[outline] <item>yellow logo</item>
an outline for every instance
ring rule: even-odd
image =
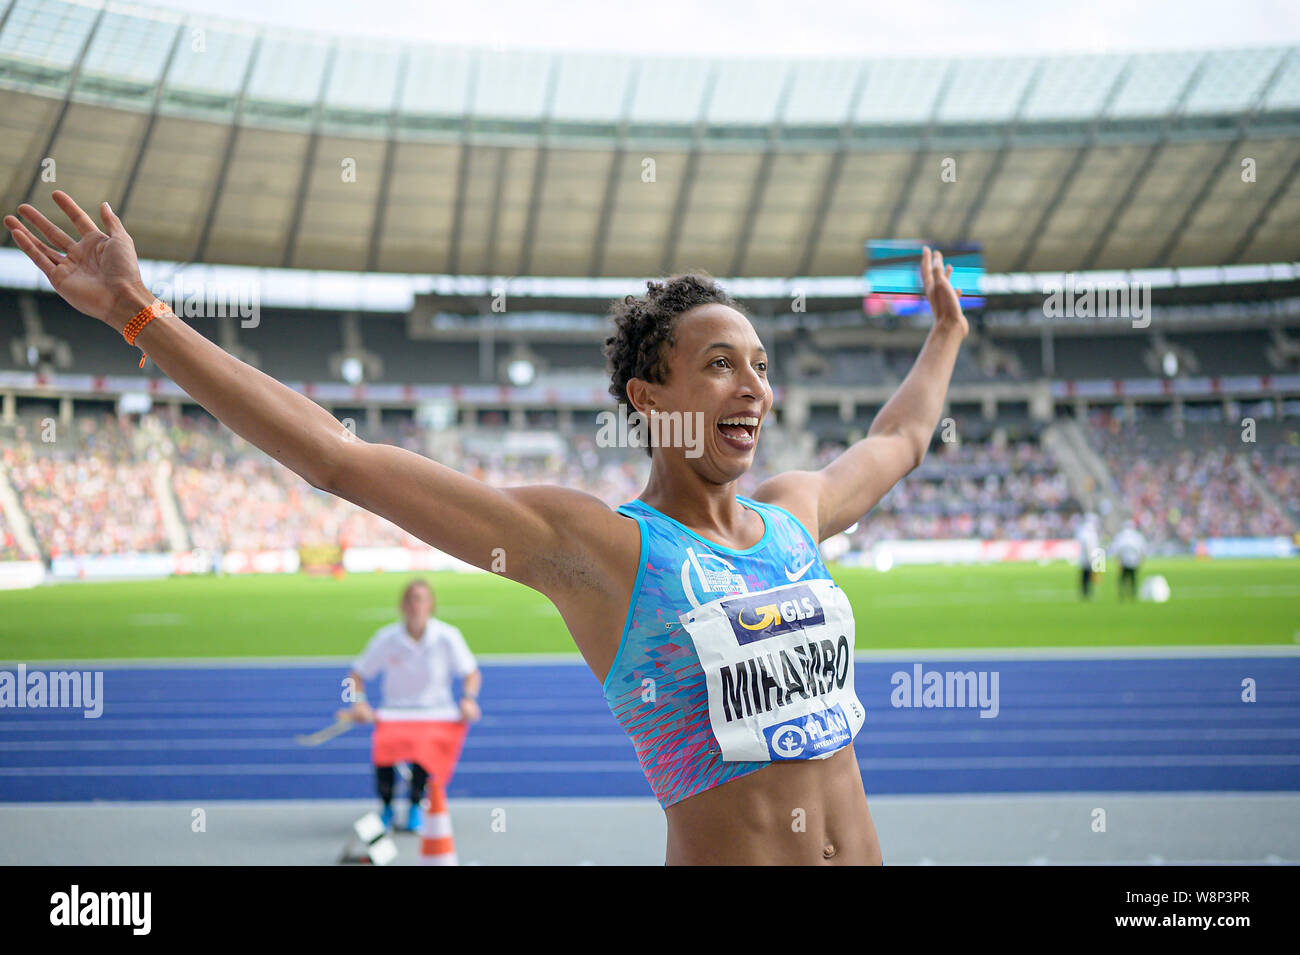
[[[764,629],[774,624],[781,622],[781,615],[776,604],[754,608],[755,613],[761,616],[758,623],[751,625],[743,620],[743,611],[738,615],[737,619],[741,626],[750,631],[756,631]]]

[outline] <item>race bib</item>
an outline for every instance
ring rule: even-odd
[[[680,620],[692,639],[706,679],[710,721],[724,761],[768,761],[823,758],[848,744],[861,727],[866,715],[855,693],[853,667],[854,623],[851,608],[841,588],[829,579],[815,579],[752,593],[723,597],[682,614]]]

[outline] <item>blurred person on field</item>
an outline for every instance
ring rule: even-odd
[[[1119,581],[1119,599],[1123,600],[1127,591],[1129,599],[1137,599],[1137,571],[1147,552],[1147,542],[1132,520],[1126,520],[1121,530],[1111,542],[1110,554],[1120,562],[1121,570]]]
[[[403,619],[378,629],[354,664],[350,676],[356,699],[350,712],[356,722],[377,723],[371,747],[378,792],[383,804],[381,817],[387,829],[393,827],[393,797],[397,763],[410,763],[410,807],[406,829],[418,833],[422,824],[421,801],[432,773],[434,787],[444,791],[455,766],[469,726],[482,716],[477,701],[482,681],[480,670],[459,629],[433,617],[435,598],[431,585],[417,577],[404,588],[400,605]],[[373,709],[365,697],[364,684],[382,673],[384,677],[383,705]],[[453,678],[462,681],[459,700],[453,693]]]
[[[1092,582],[1095,558],[1101,549],[1097,514],[1087,513],[1075,534],[1080,547],[1079,558],[1081,596],[1085,599],[1092,599]]]

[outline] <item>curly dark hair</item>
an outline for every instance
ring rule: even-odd
[[[737,304],[726,291],[705,273],[687,273],[656,281],[647,281],[647,292],[642,296],[629,295],[612,305],[610,312],[615,328],[614,334],[605,339],[604,350],[611,376],[610,393],[619,403],[627,401],[626,386],[633,377],[659,383],[666,381],[665,353],[675,342],[673,331],[676,318],[690,309],[707,304],[720,304],[739,309]]]
[[[662,384],[667,378],[666,353],[675,344],[674,327],[677,317],[695,307],[707,304],[720,304],[739,309],[732,297],[706,273],[684,273],[661,280],[647,280],[647,292],[642,296],[629,295],[611,305],[610,315],[616,329],[604,342],[604,353],[611,377],[609,393],[621,404],[628,401],[626,387],[633,377]],[[652,455],[652,448],[646,447],[646,455]]]

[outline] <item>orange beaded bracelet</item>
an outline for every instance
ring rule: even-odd
[[[168,306],[160,300],[155,301],[139,311],[126,325],[123,330],[123,336],[129,345],[134,345],[135,339],[140,333],[154,318],[168,310]],[[147,356],[142,354],[139,368],[143,368]]]

